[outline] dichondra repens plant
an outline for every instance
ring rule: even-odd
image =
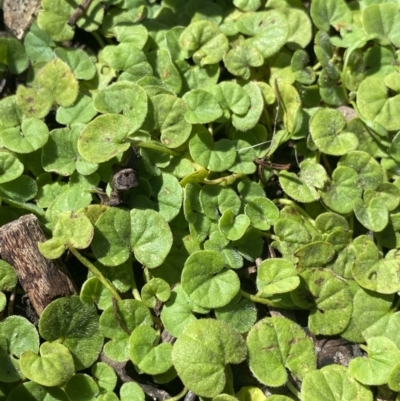
[[[6,224],[30,212],[38,217],[49,239],[38,246],[47,259],[65,258],[67,264],[89,269],[78,295],[56,299],[47,306],[36,325],[7,307],[10,292],[16,289],[17,277],[11,265],[0,260],[0,400],[9,401],[144,401],[149,386],[158,387],[174,401],[187,395],[217,401],[351,401],[371,401],[385,390],[390,400],[400,400],[400,253],[400,7],[397,1],[289,0],[84,0],[86,9],[77,14],[80,2],[67,0],[42,0],[38,17],[21,41],[11,36],[0,37],[0,73],[4,82],[0,105],[0,224]],[[316,337],[325,339],[336,338],[354,345],[359,351],[349,362],[324,365],[317,361]],[[135,381],[122,380],[115,366],[128,363],[136,373]]]

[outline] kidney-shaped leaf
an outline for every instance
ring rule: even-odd
[[[380,385],[388,383],[390,373],[400,359],[400,351],[392,341],[385,337],[372,337],[367,340],[367,346],[363,347],[368,353],[368,358],[358,357],[350,361],[349,370],[352,376],[361,383],[368,385]]]
[[[204,90],[200,89],[195,89],[185,94],[182,99],[187,105],[189,109],[185,114],[185,117],[188,122],[192,124],[205,124],[216,120],[222,116],[223,112],[220,106],[214,96],[208,92]]]
[[[39,351],[39,337],[35,326],[26,319],[21,316],[12,315],[8,317],[1,322],[0,323],[0,366],[3,366],[0,370],[0,381],[4,383],[11,383],[19,381],[23,376],[20,369],[20,362],[18,359],[25,351],[29,351],[35,354]]]
[[[246,40],[259,50],[263,57],[266,58],[270,57],[279,51],[281,47],[285,44],[289,34],[289,26],[285,17],[279,10],[271,10],[270,11],[256,12],[250,12],[242,14],[238,19],[236,23],[236,27],[240,33],[252,37]]]
[[[172,360],[180,378],[186,387],[197,395],[204,397],[213,397],[221,393],[226,383],[225,365],[230,363],[237,364],[244,360],[246,356],[246,349],[244,340],[240,334],[226,323],[211,319],[202,319],[193,322],[187,326],[175,343],[172,352]]]
[[[297,306],[312,309],[309,318],[309,328],[314,334],[333,335],[342,332],[347,326],[350,320],[352,312],[352,305],[351,301],[352,297],[348,284],[328,270],[306,269],[301,275],[302,281],[297,290],[291,294],[292,299]],[[313,300],[311,304],[309,300]]]
[[[299,285],[300,281],[294,265],[285,259],[274,258],[276,259],[267,259],[260,264],[257,270],[257,280],[258,296],[265,296],[288,292],[293,290]]]
[[[78,296],[72,296],[70,297],[60,298],[54,301],[46,307],[41,316],[39,323],[39,331],[41,336],[48,341],[60,341],[71,352],[75,365],[75,370],[80,370],[91,366],[97,358],[101,350],[103,343],[103,337],[99,330],[99,318],[96,309],[93,305],[89,305],[83,304]]]
[[[247,344],[249,356],[249,367],[258,380],[264,384],[274,387],[282,386],[286,383],[288,375],[286,369],[289,369],[295,377],[301,380],[307,373],[316,369],[316,357],[313,343],[300,326],[286,318],[276,316],[271,318],[265,318],[257,323],[250,331],[247,338]]]
[[[193,299],[195,303],[205,308],[216,308],[224,306],[228,304],[240,290],[240,282],[236,273],[231,270],[224,269],[225,259],[221,253],[214,251],[197,251],[189,256],[185,263],[181,278],[183,288],[189,296]]]
[[[278,221],[279,215],[279,210],[273,202],[267,198],[263,197],[255,197],[249,200],[245,208],[245,214],[250,218],[250,222],[252,226],[260,230],[267,230]]]
[[[190,154],[195,162],[199,164],[203,167],[211,171],[220,172],[227,170],[234,164],[236,156],[235,148],[233,142],[228,139],[224,138],[216,142],[214,140],[210,133],[206,131],[203,131],[196,134],[189,142],[189,148]]]
[[[95,256],[98,261],[107,266],[117,266],[122,264],[129,258],[130,252],[129,244],[130,228],[130,213],[124,210],[116,208],[109,208],[104,212],[96,222],[94,231],[94,235],[91,247]]]
[[[326,154],[337,156],[345,154],[350,151],[356,149],[358,145],[358,140],[355,134],[348,132],[344,129],[345,125],[345,121],[343,115],[337,110],[326,108],[328,109],[320,109],[315,113],[310,122],[310,131],[313,141],[320,151]]]
[[[55,342],[54,343],[46,342],[41,345],[40,350],[41,357],[30,351],[28,351],[21,355],[20,362],[22,371],[26,377],[35,382],[42,385],[51,387],[54,386],[58,386],[63,384],[72,377],[75,371],[73,358],[68,349],[62,344]]]
[[[150,269],[161,265],[171,249],[173,240],[171,230],[168,224],[162,216],[157,212],[151,209],[145,210],[133,209],[130,211],[131,221],[131,228],[130,245],[136,259]]]
[[[101,163],[109,160],[115,156],[127,150],[130,145],[126,140],[127,136],[131,131],[131,123],[128,118],[119,114],[105,114],[94,119],[84,128],[78,140],[78,150],[82,157],[89,161],[96,163]]]
[[[319,370],[312,371],[306,375],[302,383],[301,395],[303,401],[314,401],[318,400],[331,401],[352,401],[357,399],[364,401],[373,401],[373,396],[371,390],[357,382],[350,374],[348,369],[344,366],[335,364],[326,366]]]
[[[143,372],[148,374],[155,375],[163,373],[170,369],[172,365],[171,353],[172,349],[172,345],[169,343],[163,343],[156,346],[153,345],[157,337],[156,331],[149,326],[139,326],[132,331],[129,342],[130,346],[129,355],[133,363]]]

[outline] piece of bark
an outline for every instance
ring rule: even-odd
[[[20,284],[29,298],[32,305],[39,317],[47,305],[55,299],[76,294],[75,286],[69,275],[65,266],[61,260],[48,260],[41,254],[38,248],[38,243],[46,241],[46,238],[35,215],[30,214],[20,217],[19,219],[0,227],[0,254],[1,258],[13,266],[19,279]]]

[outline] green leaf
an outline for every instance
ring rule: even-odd
[[[389,88],[386,86],[384,78],[373,76],[364,79],[359,85],[357,93],[357,106],[362,116],[367,120],[371,120],[383,126],[385,129],[394,131],[400,129],[400,118],[396,112],[400,104],[400,95],[396,95],[391,98]]]
[[[46,342],[40,346],[40,357],[31,351],[27,351],[22,354],[20,360],[22,372],[31,380],[39,384],[46,386],[58,386],[63,384],[73,376],[75,370],[74,367],[74,362],[71,354],[65,346],[56,342],[52,343]]]
[[[376,198],[371,200],[366,204],[360,199],[355,199],[353,206],[355,215],[362,225],[368,229],[373,231],[378,232],[382,231],[388,224],[389,220],[389,213],[387,209],[381,200]]]
[[[314,0],[311,5],[310,13],[313,21],[317,28],[323,31],[329,31],[331,25],[337,30],[342,26],[347,26],[351,24],[352,20],[352,14],[350,9],[346,3],[342,0]]]
[[[257,319],[257,312],[255,304],[249,300],[238,295],[228,304],[223,307],[215,309],[215,315],[217,319],[223,321],[227,323],[232,327],[241,333],[246,333],[252,328],[255,323]]]
[[[229,49],[229,41],[214,22],[202,20],[204,21],[197,21],[190,24],[182,33],[180,37],[180,46],[185,50],[192,52],[193,61],[201,66],[218,63]]]
[[[96,222],[94,229],[94,235],[91,247],[95,256],[98,261],[107,266],[118,266],[125,262],[129,258],[130,252],[130,244],[129,239],[131,227],[130,216],[127,211],[115,208],[109,208],[102,214]]]
[[[1,47],[5,46],[6,50],[5,61],[11,73],[15,75],[19,75],[28,68],[29,60],[24,47],[20,41],[14,38],[10,38],[2,37],[0,40],[0,45]]]
[[[226,238],[233,241],[240,239],[244,234],[246,230],[250,224],[250,220],[248,216],[242,214],[235,216],[231,209],[227,209],[223,214],[219,220],[219,228]]]
[[[123,383],[120,389],[120,397],[121,401],[145,401],[145,395],[141,387],[135,382],[125,382],[127,383]]]
[[[12,153],[7,150],[0,150],[0,184],[12,181],[22,175],[24,168],[23,164],[18,160],[16,156]]]
[[[245,207],[245,213],[249,218],[252,225],[254,227],[261,230],[267,230],[278,221],[279,215],[279,211],[276,205],[270,200],[264,197],[254,197],[249,201]]]
[[[384,4],[372,4],[365,8],[362,13],[362,22],[364,30],[367,34],[377,38],[382,45],[389,45],[391,41],[395,47],[400,47],[400,36],[399,32],[400,26],[400,18],[398,14],[398,10],[395,4],[386,3]]]
[[[99,388],[94,379],[86,374],[76,374],[65,384],[65,391],[69,399],[73,399],[77,401],[90,401],[94,400],[99,393]]]
[[[397,292],[400,290],[400,280],[397,272],[400,270],[399,260],[389,254],[383,259],[381,259],[374,249],[373,251],[365,251],[358,256],[352,268],[352,274],[356,281],[364,288],[384,294],[389,294]]]
[[[1,129],[15,127],[21,124],[22,120],[22,112],[18,106],[16,96],[12,95],[13,96],[8,96],[0,100],[0,125]]]
[[[94,230],[89,218],[82,214],[76,214],[70,211],[60,214],[56,225],[53,231],[53,238],[38,245],[40,252],[46,257],[50,259],[55,259],[61,256],[65,249],[69,247],[80,249],[84,249],[89,246],[93,237]]]
[[[78,124],[85,124],[92,120],[96,116],[97,112],[93,105],[93,99],[89,96],[82,93],[79,93],[77,98],[73,105],[68,107],[58,107],[56,114],[56,120],[61,124],[67,125]]]
[[[35,326],[26,319],[21,316],[14,315],[8,317],[1,322],[0,323],[0,364],[4,367],[0,372],[0,380],[5,383],[11,383],[16,382],[24,378],[20,368],[20,363],[19,359],[24,352],[29,351],[35,354],[39,351],[39,337]]]
[[[175,218],[178,214],[181,208],[183,197],[182,188],[177,179],[173,175],[165,173],[163,173],[159,176],[153,178],[150,182],[152,189],[152,196],[156,199],[158,207],[158,212],[164,217],[167,222],[169,222]]]
[[[277,53],[286,42],[289,35],[289,26],[285,17],[280,11],[274,10],[268,10],[270,11],[254,12],[247,12],[239,17],[236,22],[236,27],[240,33],[250,37],[246,42],[251,44],[256,47],[264,58],[268,58]]]
[[[315,334],[332,335],[342,332],[348,326],[352,312],[352,306],[351,301],[352,295],[346,282],[334,275],[331,271],[327,270],[308,269],[300,274],[301,279],[301,283],[297,290],[291,293],[292,299],[297,306],[304,308],[311,309],[308,322],[310,331]]]
[[[13,267],[5,261],[4,260],[0,260],[0,291],[8,292],[12,291],[17,284],[18,280],[18,278]]]
[[[298,202],[307,203],[313,202],[319,199],[320,195],[314,187],[309,185],[300,178],[294,173],[293,173],[284,170],[279,173],[279,181],[285,193],[292,197]]]
[[[112,367],[107,364],[103,362],[98,362],[91,366],[91,372],[101,390],[113,391],[117,384],[117,376],[115,372]]]
[[[160,214],[152,210],[136,210],[134,209],[130,211],[131,221],[131,228],[130,245],[136,259],[147,267],[150,268],[154,268],[162,264],[170,250],[172,245],[172,234],[167,222],[165,220]]]
[[[96,309],[93,305],[86,305],[81,302],[78,296],[72,296],[70,297],[60,298],[54,301],[46,307],[41,316],[39,322],[39,330],[41,337],[48,341],[57,341],[63,344],[69,351],[72,355],[76,371],[84,369],[92,365],[98,357],[103,345],[103,337],[99,331],[99,318]]]
[[[126,140],[128,135],[131,131],[131,121],[125,116],[117,114],[105,114],[94,119],[84,128],[78,140],[78,151],[83,158],[94,163],[101,163],[110,160],[115,156],[126,151],[130,145]]]
[[[76,124],[71,129],[65,128],[61,128],[51,131],[46,145],[43,147],[41,160],[44,170],[50,172],[56,172],[60,175],[69,176],[73,174],[76,169],[81,173],[87,175],[97,170],[97,164],[87,161],[78,153],[77,142],[83,128],[83,124]],[[54,158],[55,153],[58,157]]]
[[[250,82],[243,86],[244,91],[246,92],[250,99],[250,108],[245,115],[241,115],[233,114],[232,119],[232,123],[235,128],[240,131],[247,131],[255,127],[259,120],[263,110],[264,104],[263,97],[261,91],[257,85],[253,82]]]
[[[354,183],[359,183],[359,177],[356,170],[350,167],[344,166],[338,166],[334,171],[332,175],[332,181],[322,190],[320,192],[321,197],[325,205],[335,212],[342,214],[349,214],[353,209],[353,204],[356,199],[361,197],[362,189]]]
[[[154,76],[160,79],[166,85],[177,95],[181,90],[182,84],[182,80],[178,71],[171,59],[170,53],[165,48],[160,50],[147,53],[147,59],[152,67],[154,72]]]
[[[358,357],[351,360],[349,366],[349,370],[352,376],[361,383],[368,385],[379,385],[387,383],[392,370],[398,361],[400,356],[400,352],[394,343],[390,340],[384,337],[373,337],[367,340],[367,345],[365,349],[368,353],[368,358]]]
[[[194,161],[206,169],[217,172],[221,172],[230,168],[234,163],[236,156],[234,145],[230,140],[225,138],[218,141],[214,142],[213,138],[210,133],[201,131],[192,138],[189,143],[189,151]]]
[[[38,17],[38,26],[44,31],[55,41],[63,41],[72,39],[74,32],[73,28],[67,23],[69,17],[74,10],[74,6],[61,0],[54,2],[50,0],[45,0],[42,4],[43,10],[40,11]]]
[[[238,83],[224,81],[213,87],[211,91],[212,94],[224,111],[225,110],[231,110],[234,114],[243,115],[248,111],[250,107],[250,99],[249,97],[242,87],[237,84]]]
[[[50,61],[54,57],[53,48],[56,44],[51,40],[49,35],[45,32],[39,28],[35,21],[31,26],[29,31],[26,35],[24,39],[24,44],[25,50],[30,60],[34,63],[43,61],[46,62]]]
[[[160,140],[169,148],[175,148],[181,146],[188,138],[191,132],[192,126],[185,118],[188,108],[185,102],[181,99],[175,96],[168,94],[159,94],[150,98],[153,110],[155,126],[154,128],[159,130],[161,134]]]
[[[348,326],[345,331],[341,333],[342,337],[350,341],[360,343],[365,342],[365,338],[375,336],[383,335],[386,330],[387,323],[392,315],[391,310],[394,295],[384,295],[374,292],[366,290],[356,285],[356,290],[353,299],[353,312]],[[371,335],[367,335],[367,333],[371,333]],[[365,333],[366,337],[362,334]]]
[[[211,122],[217,119],[222,116],[223,112],[214,96],[204,90],[200,89],[196,89],[186,93],[185,94],[182,99],[187,105],[189,110],[185,114],[185,118],[189,123],[194,124],[203,124]]]
[[[39,71],[35,79],[38,86],[47,89],[48,93],[50,93],[52,101],[64,107],[67,107],[72,105],[76,99],[78,94],[78,82],[73,72],[68,65],[59,59],[56,58],[45,64]]]
[[[257,285],[258,291],[257,295],[263,297],[267,297],[274,294],[289,292],[295,289],[299,285],[300,281],[294,265],[285,259],[278,259],[277,258],[265,260],[258,266],[257,273]]]
[[[262,53],[252,44],[246,41],[239,44],[231,49],[225,54],[224,58],[224,62],[225,66],[230,73],[236,76],[242,77],[244,79],[249,79],[251,75],[252,68],[263,66],[264,60]]]
[[[160,278],[153,278],[142,287],[141,294],[142,302],[150,308],[155,308],[157,303],[157,299],[163,303],[167,302],[171,294],[171,288],[167,282]]]
[[[161,312],[161,319],[168,332],[175,337],[179,337],[182,332],[187,325],[196,319],[193,313],[193,301],[183,289],[181,285],[177,285],[172,291],[168,301],[164,305]]]
[[[249,366],[252,372],[260,382],[269,386],[276,387],[284,385],[288,378],[287,368],[296,378],[302,380],[307,373],[316,369],[316,357],[313,344],[301,327],[288,319],[276,316],[278,317],[265,318],[258,322],[250,331],[247,337],[247,344],[249,356]],[[269,369],[264,368],[269,365]]]
[[[364,386],[354,379],[346,367],[338,364],[334,364],[332,365],[324,366],[322,369],[311,372],[304,377],[301,392],[302,400],[307,401],[312,401],[320,399],[323,399],[327,401],[350,401],[358,398],[359,400],[372,401],[373,397],[371,390]]]
[[[209,319],[201,319],[188,325],[175,343],[172,352],[172,360],[180,378],[186,387],[197,395],[204,397],[214,397],[222,392],[227,381],[225,366],[230,363],[237,364],[244,360],[246,356],[246,352],[245,343],[241,335],[227,324],[220,321]],[[224,333],[223,337],[220,333]]]
[[[63,48],[59,47],[54,50],[55,55],[60,59],[66,63],[73,71],[76,78],[80,80],[89,80],[93,78],[96,72],[95,66],[93,62],[89,57],[87,53],[81,49],[77,48]]]
[[[168,343],[163,343],[156,346],[153,345],[157,338],[156,331],[149,326],[139,326],[132,331],[129,342],[130,347],[129,356],[132,361],[142,372],[154,375],[163,373],[170,369],[172,365],[171,355],[172,345]]]
[[[182,286],[185,291],[193,300],[197,304],[205,308],[218,308],[226,305],[233,299],[240,289],[240,283],[237,274],[230,270],[224,269],[225,263],[224,257],[220,253],[213,251],[198,251],[190,255],[185,263],[181,278],[182,282]]]
[[[37,383],[30,381],[28,381],[13,388],[8,394],[7,400],[12,401],[18,401],[24,399],[27,401],[40,401],[47,400],[51,401],[55,400],[60,401],[69,401],[65,393],[61,388],[55,387],[45,387]]]
[[[123,362],[129,360],[129,337],[131,332],[140,325],[152,325],[152,319],[150,311],[142,302],[132,299],[128,299],[116,302],[116,306],[110,305],[102,314],[99,321],[99,328],[101,333],[106,337],[113,340],[108,342],[104,345],[104,353],[110,358],[115,361]]]
[[[319,109],[310,121],[310,130],[311,136],[315,144],[321,152],[331,155],[338,156],[348,153],[349,151],[357,149],[358,145],[358,140],[355,134],[348,132],[344,129],[345,125],[345,121],[343,116],[339,111],[332,109]]]
[[[297,271],[301,272],[305,269],[315,267],[321,267],[326,265],[330,261],[334,258],[335,254],[335,249],[333,245],[328,242],[316,241],[315,242],[311,242],[295,251],[295,255],[298,259]]]

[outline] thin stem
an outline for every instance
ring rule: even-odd
[[[324,162],[325,167],[329,175],[332,175],[332,169],[330,165],[329,161],[326,154],[324,153],[322,153],[322,158]]]
[[[252,302],[259,303],[276,308],[285,309],[291,309],[293,308],[289,308],[283,305],[272,301],[265,298],[262,298],[248,293],[242,290],[241,290],[240,294],[241,292],[242,297],[246,298],[252,301]]]
[[[321,63],[319,62],[315,64],[312,68],[315,72],[316,71],[321,68]]]
[[[303,216],[306,220],[308,222],[313,226],[315,226],[315,223],[313,219],[301,208],[294,202],[288,199],[284,199],[283,198],[279,199],[276,199],[272,202],[277,203],[288,206],[290,206],[296,209],[297,212]]]
[[[85,266],[91,271],[94,275],[104,286],[112,295],[117,301],[123,300],[111,282],[105,278],[98,268],[76,250],[75,248],[68,246],[69,251]]]
[[[286,385],[288,388],[293,394],[294,395],[300,400],[301,400],[301,394],[289,380],[287,380]]]
[[[228,185],[235,181],[236,179],[241,178],[245,176],[244,174],[238,174],[234,173],[232,174],[227,176],[221,177],[217,179],[211,180],[209,180],[205,178],[203,181],[204,184],[211,185],[224,184]]]
[[[187,387],[185,386],[180,393],[175,396],[170,398],[164,401],[177,401],[186,395],[188,391],[189,391]]]
[[[154,143],[150,142],[141,142],[138,144],[136,144],[136,146],[142,148],[146,148],[162,152],[170,155],[179,157],[183,155],[179,152],[174,151],[170,149]]]
[[[101,48],[104,48],[105,46],[105,44],[103,40],[99,34],[95,31],[92,31],[91,33],[92,35],[96,40],[99,44]]]

